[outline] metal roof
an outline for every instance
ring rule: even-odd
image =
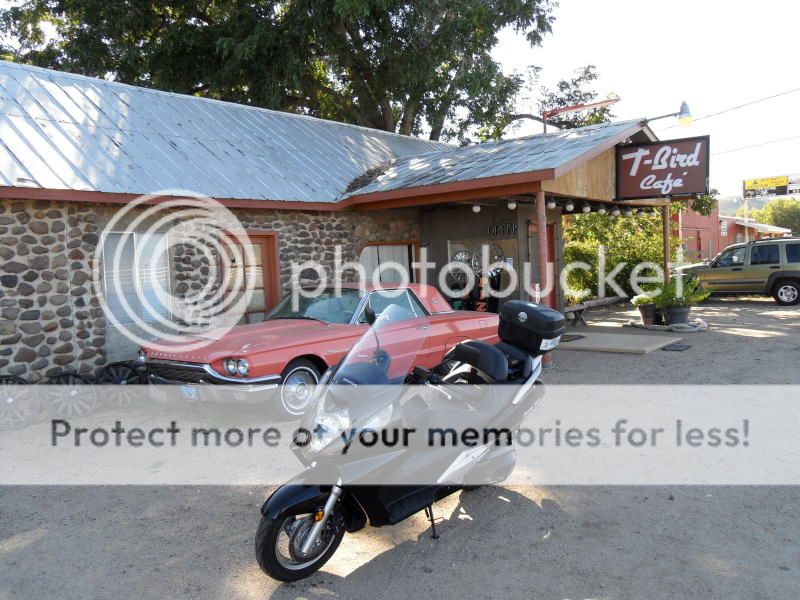
[[[334,202],[344,194],[349,182],[369,169],[396,158],[451,147],[447,144],[304,116],[153,90],[8,62],[0,61],[0,186],[142,194],[166,190],[188,190],[219,198],[321,202]]]
[[[719,218],[722,219],[733,220],[737,225],[757,230],[757,231],[765,233],[790,234],[793,233],[791,229],[781,227],[757,222],[752,220],[741,217],[720,215]]]
[[[611,147],[625,137],[638,125],[645,126],[642,119],[636,119],[499,141],[458,148],[449,148],[396,159],[378,176],[369,183],[344,197],[433,185],[560,168],[601,146]]]
[[[609,148],[635,131],[647,128],[640,119],[462,147],[304,116],[127,85],[0,60],[0,187],[31,188],[127,194],[190,191],[221,199],[287,201],[330,203],[365,194],[562,168],[600,148]]]

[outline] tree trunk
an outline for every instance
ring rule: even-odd
[[[415,121],[419,106],[419,102],[410,98],[405,107],[403,115],[401,120],[399,133],[403,135],[412,135],[414,123]]]

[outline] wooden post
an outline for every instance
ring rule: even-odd
[[[664,284],[667,285],[670,281],[670,264],[671,245],[670,241],[671,233],[670,209],[669,202],[661,208],[662,218],[663,254]]]
[[[539,280],[540,288],[542,295],[547,290],[548,256],[547,219],[545,195],[544,191],[536,191],[537,248],[539,273]],[[542,356],[542,368],[549,368],[553,366],[553,358],[551,353],[547,353]],[[547,297],[542,297],[541,303],[547,306]]]
[[[548,252],[547,227],[547,221],[545,197],[544,191],[537,191],[536,196],[537,238],[537,257],[538,261],[540,290],[544,293],[547,288],[547,274]],[[546,300],[543,296],[542,304],[547,304]]]

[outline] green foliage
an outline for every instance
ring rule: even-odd
[[[14,43],[0,49],[18,61],[140,85],[317,116],[405,134],[429,134],[432,139],[465,139],[466,130],[491,128],[512,111],[524,78],[505,74],[491,55],[500,31],[509,27],[524,35],[533,48],[551,28],[553,0],[270,0],[254,2],[243,0],[26,0],[21,5],[0,11],[0,32]]]
[[[717,189],[712,189],[709,194],[704,194],[697,198],[694,198],[690,201],[689,206],[694,212],[704,216],[708,216],[712,214],[714,210],[718,205],[718,197],[719,193]]]
[[[655,298],[655,305],[663,308],[673,306],[692,306],[701,302],[709,297],[710,293],[702,290],[698,277],[692,277],[682,280],[678,277],[673,277],[666,286],[661,286],[660,292]]]
[[[760,223],[791,229],[794,234],[800,233],[800,200],[793,198],[781,198],[772,200],[765,204],[763,208],[759,210],[746,210],[745,207],[741,207],[736,211],[737,216],[746,216]]]
[[[539,113],[549,110],[590,103],[597,100],[598,93],[590,87],[599,77],[595,65],[587,65],[577,70],[571,79],[563,79],[557,83],[555,89],[542,88],[542,94],[538,105]],[[600,107],[585,111],[561,114],[552,117],[547,120],[562,129],[571,129],[588,125],[598,124],[610,121],[613,117],[610,107]]]
[[[599,294],[598,284],[600,272],[599,251],[601,245],[605,250],[605,266],[602,273],[607,276],[621,263],[625,263],[613,278],[629,297],[637,294],[630,282],[634,268],[641,263],[663,264],[662,222],[659,214],[650,213],[640,216],[611,218],[607,215],[591,214],[570,215],[564,222],[564,238],[566,243],[564,253],[565,264],[579,260],[590,265],[590,271],[572,271],[566,279],[573,289],[590,289],[593,296]],[[652,267],[639,270],[638,278],[658,277],[659,273]],[[679,245],[678,236],[672,236],[672,258]],[[613,291],[607,287],[605,295],[613,295]]]

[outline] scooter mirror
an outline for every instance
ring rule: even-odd
[[[376,314],[372,308],[367,304],[364,310],[364,314],[367,322],[371,327],[374,324],[377,318]]]

